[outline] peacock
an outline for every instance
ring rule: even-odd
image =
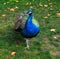
[[[28,38],[33,38],[34,37],[40,32],[40,28],[39,24],[34,18],[33,11],[31,10],[27,10],[26,12],[22,13],[18,16],[16,16],[15,27],[15,31],[17,31],[21,33],[24,38],[26,38],[27,49],[28,48],[29,50],[29,43],[30,39]]]

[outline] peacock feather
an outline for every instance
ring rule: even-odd
[[[30,13],[26,21],[24,29],[22,31],[23,35],[25,35],[25,37],[32,37],[36,36],[39,32],[40,30],[38,22],[34,19],[32,12],[32,10],[29,10],[28,13]]]
[[[32,23],[39,27],[39,25],[37,21],[33,18]]]
[[[32,10],[29,10],[25,13],[23,13],[19,15],[21,16],[17,17],[17,21],[15,23],[15,28],[17,31],[21,32],[22,35],[26,38],[31,38],[36,36],[40,31],[39,23],[35,20],[33,14]],[[27,44],[27,48],[29,48],[28,41],[29,40],[26,40]]]

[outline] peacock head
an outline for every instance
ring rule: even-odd
[[[28,15],[32,15],[32,10],[28,10],[27,13]]]

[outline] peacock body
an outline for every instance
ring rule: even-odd
[[[32,37],[35,37],[40,32],[40,28],[38,22],[34,19],[33,13],[32,13],[32,10],[28,10],[25,14],[20,14],[20,17],[17,18],[19,20],[15,22],[15,25],[17,28],[16,28],[17,31],[20,31],[25,38],[32,38]],[[28,40],[26,41],[27,42],[27,47],[30,47],[28,46]],[[19,23],[19,24],[18,23]],[[18,25],[17,24],[18,24]],[[17,25],[17,26],[16,25]]]
[[[38,22],[34,19],[32,15],[29,15],[29,16],[26,22],[24,29],[23,28],[22,32],[24,35],[24,36],[29,38],[32,37],[36,36],[39,32],[40,30]]]

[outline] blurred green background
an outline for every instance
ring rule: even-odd
[[[60,59],[60,0],[0,0],[0,59],[10,59],[8,58],[13,59]],[[18,33],[13,30],[15,19],[16,18],[15,15],[16,13],[19,14],[24,11],[27,10],[28,10],[31,9],[33,10],[35,19],[39,22],[41,30],[40,32],[36,37],[32,38],[31,39],[31,45],[29,50],[28,50],[24,47],[26,47],[26,44],[24,40],[23,40],[24,38],[19,34],[21,33]],[[15,56],[15,54],[11,55],[14,51],[16,54]]]

